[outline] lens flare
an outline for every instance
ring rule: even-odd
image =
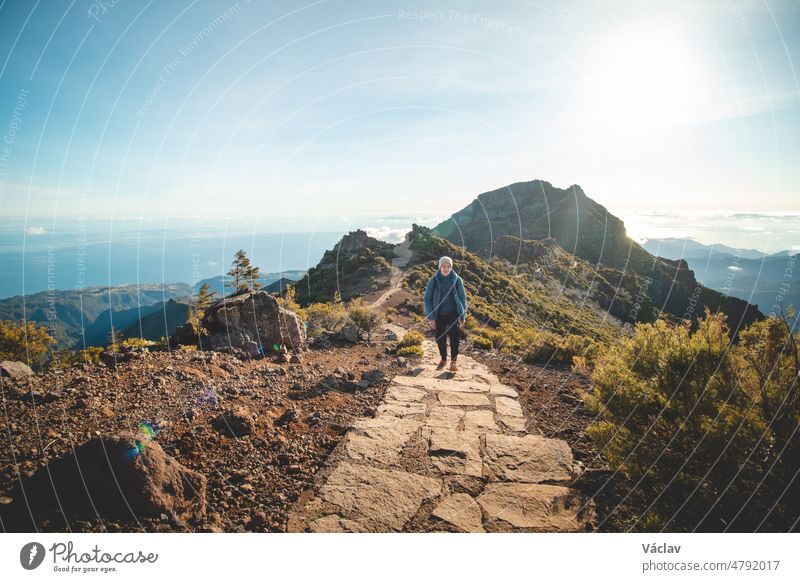
[[[215,406],[218,404],[218,397],[216,393],[214,388],[208,388],[200,395],[198,399],[198,403],[202,405]]]
[[[130,449],[128,453],[128,457],[132,459],[143,453],[145,448],[145,444],[141,440],[137,439],[135,441],[135,446]]]
[[[157,427],[153,424],[145,421],[139,423],[138,427],[140,432],[147,438],[153,438],[157,432]]]

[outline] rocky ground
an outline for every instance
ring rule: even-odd
[[[271,357],[243,361],[230,354],[177,349],[170,352],[140,351],[114,368],[105,365],[83,366],[35,378],[34,397],[4,380],[2,390],[5,427],[0,455],[0,510],[5,518],[4,529],[12,528],[9,515],[25,513],[25,501],[15,485],[43,470],[49,461],[69,454],[77,445],[97,436],[130,431],[158,443],[165,453],[187,468],[206,476],[207,517],[191,525],[167,514],[145,519],[113,520],[76,517],[67,524],[58,514],[38,516],[36,528],[45,531],[218,531],[285,531],[287,509],[309,483],[320,466],[355,420],[372,416],[386,389],[382,374],[390,378],[405,361],[385,352],[393,343],[379,339],[370,345],[362,343],[317,348],[304,352],[299,363],[278,363]],[[229,419],[219,420],[224,410],[240,411],[247,434],[235,435],[236,425]]]

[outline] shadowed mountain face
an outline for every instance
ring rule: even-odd
[[[636,314],[636,321],[649,321],[660,313],[677,318],[690,318],[702,313],[705,305],[715,312],[720,310],[728,315],[728,323],[734,331],[764,316],[755,306],[700,285],[684,260],[671,260],[655,257],[626,235],[623,221],[586,195],[578,185],[559,190],[546,181],[536,180],[512,185],[479,195],[472,203],[432,229],[433,233],[486,259],[496,254],[498,245],[505,259],[523,263],[531,252],[531,240],[551,239],[564,250],[591,265],[602,283],[623,291],[626,297],[641,297],[637,302],[645,307]],[[515,243],[519,252],[512,249]]]

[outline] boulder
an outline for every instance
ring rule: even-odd
[[[359,327],[351,324],[349,324],[344,326],[340,332],[340,337],[344,340],[351,343],[358,343],[360,336],[360,332]]]
[[[219,300],[206,309],[201,326],[207,330],[208,336],[203,339],[203,345],[213,350],[224,347],[237,348],[243,350],[252,356],[280,351],[283,345],[297,352],[303,349],[306,336],[304,324],[297,314],[280,306],[275,297],[261,290],[241,293]]]
[[[385,376],[385,374],[382,370],[378,369],[373,369],[371,370],[362,372],[361,376],[361,380],[367,383],[367,386],[370,386],[378,384],[382,382]]]
[[[170,339],[172,346],[183,345],[196,345],[198,342],[198,330],[194,323],[190,321],[184,322],[184,324],[177,326]]]
[[[9,394],[12,399],[18,400],[29,403],[38,404],[45,404],[53,402],[62,397],[62,392],[57,390],[53,390],[46,392],[42,392],[33,388],[27,391],[13,391]]]
[[[5,360],[5,361],[0,362],[0,376],[16,381],[23,381],[33,376],[35,374],[28,365],[22,362]]]
[[[254,420],[248,410],[241,406],[237,406],[233,408],[225,411],[215,418],[212,423],[213,428],[224,435],[235,437],[241,437],[251,434],[255,428]]]
[[[177,520],[198,523],[205,515],[206,477],[187,468],[165,453],[157,442],[131,432],[124,432],[113,435],[95,437],[85,442],[68,455],[52,461],[23,484],[25,495],[15,494],[13,498],[28,501],[9,506],[2,516],[10,531],[35,531],[28,511],[32,511],[35,523],[44,518],[51,519],[51,527],[59,527],[56,522],[75,519],[109,519],[134,520],[142,518],[157,518],[166,513]]]
[[[135,356],[131,351],[114,351],[105,350],[99,353],[99,358],[102,363],[111,368],[115,368],[117,364],[129,361]]]

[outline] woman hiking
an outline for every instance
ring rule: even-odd
[[[424,307],[429,327],[436,332],[436,338],[441,358],[436,370],[442,370],[446,366],[447,346],[447,336],[450,335],[450,345],[451,359],[450,372],[458,371],[456,360],[458,355],[460,335],[465,321],[467,301],[463,280],[453,269],[453,261],[449,256],[444,256],[439,259],[439,269],[428,281],[424,295]]]

